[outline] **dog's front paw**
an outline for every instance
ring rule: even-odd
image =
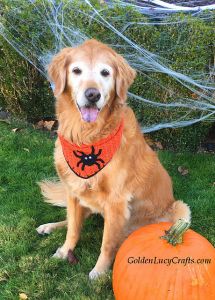
[[[41,225],[40,226],[36,228],[36,230],[39,234],[43,235],[45,234],[49,234],[54,230],[53,225],[52,223],[49,223]]]
[[[68,250],[62,247],[58,248],[54,255],[51,257],[55,258],[62,259],[67,259],[68,255]]]
[[[89,279],[92,280],[98,279],[98,278],[104,274],[104,272],[98,272],[95,267],[94,267],[89,274]]]

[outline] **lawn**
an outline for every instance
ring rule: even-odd
[[[104,278],[92,283],[88,278],[89,271],[93,268],[99,253],[102,235],[103,219],[98,216],[94,216],[86,221],[81,238],[75,252],[80,262],[74,267],[67,262],[51,258],[56,249],[64,242],[66,230],[61,228],[48,236],[39,236],[35,229],[39,225],[48,222],[58,221],[65,219],[65,209],[53,207],[43,202],[36,181],[56,176],[53,164],[53,152],[54,140],[49,138],[49,134],[23,126],[21,131],[13,132],[13,126],[0,122],[0,165],[1,169],[0,180],[0,300],[6,300],[19,299],[19,293],[25,293],[29,299],[52,300],[113,299],[110,271]],[[211,154],[173,153],[162,150],[159,154],[161,160],[173,178],[175,195],[177,199],[182,199],[190,205],[192,212],[192,228],[206,237],[215,246],[215,156]],[[183,177],[178,171],[179,166],[187,167],[189,173]]]

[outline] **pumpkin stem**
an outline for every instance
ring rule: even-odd
[[[185,220],[181,219],[179,219],[176,223],[172,225],[168,231],[165,231],[166,234],[165,235],[160,237],[162,239],[166,239],[168,243],[172,244],[174,246],[178,245],[176,244],[181,244],[183,240],[183,234],[187,231],[190,226],[190,222],[186,222]]]

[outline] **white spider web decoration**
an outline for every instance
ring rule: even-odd
[[[206,5],[202,7],[189,7],[189,0],[184,6],[169,4],[159,0],[139,1],[133,1],[132,4],[127,1],[101,1],[100,5],[95,5],[95,1],[85,0],[81,1],[69,0],[25,0],[16,2],[14,0],[13,9],[2,13],[3,17],[0,16],[0,33],[9,44],[24,58],[40,71],[43,76],[47,78],[46,67],[54,54],[64,47],[75,46],[92,37],[89,33],[91,24],[97,23],[114,37],[109,45],[124,56],[131,66],[138,71],[139,76],[145,76],[156,84],[160,84],[162,89],[170,89],[153,78],[150,74],[159,73],[164,74],[177,82],[191,92],[196,95],[196,99],[179,97],[173,97],[173,101],[164,102],[157,99],[147,99],[141,94],[128,93],[130,99],[142,103],[146,109],[154,108],[156,115],[156,110],[160,110],[172,113],[176,118],[163,117],[156,122],[142,122],[142,130],[145,132],[150,132],[166,128],[178,128],[194,124],[203,121],[214,121],[215,107],[214,92],[215,88],[213,80],[214,71],[212,68],[209,73],[200,74],[194,72],[191,76],[174,70],[170,68],[167,60],[159,53],[153,53],[138,44],[127,35],[127,30],[134,26],[138,27],[165,26],[190,26],[186,19],[177,18],[173,21],[167,17],[179,11],[189,12],[192,16],[198,15],[199,18],[210,21],[213,18],[212,11],[215,7],[215,5]],[[138,11],[143,14],[143,18],[136,20],[126,20],[119,16],[115,15],[107,18],[105,13],[116,5],[122,9],[130,8]],[[83,31],[83,27],[74,22],[72,18],[68,12],[73,10],[73,5],[77,12],[88,24],[88,31]],[[29,24],[27,19],[23,18],[24,13],[29,10],[34,14],[38,24]],[[28,26],[29,30],[25,37],[21,33],[22,26]],[[38,31],[31,35],[31,27],[38,26]],[[180,110],[180,116],[174,114],[175,110]],[[77,11],[77,3],[80,4]],[[49,39],[47,44],[46,36]],[[87,13],[84,8],[87,7]],[[174,48],[169,50],[174,51]]]

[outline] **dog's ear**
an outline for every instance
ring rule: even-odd
[[[130,67],[126,60],[120,55],[117,54],[116,57],[116,92],[119,98],[121,103],[124,103],[127,97],[127,93],[128,89],[133,82],[136,76],[136,71]]]
[[[69,62],[69,57],[71,56],[72,48],[64,48],[64,49],[60,51],[57,55],[54,56],[51,62],[48,67],[48,73],[49,79],[53,84],[54,82],[54,93],[55,97],[57,97],[61,94],[62,94],[65,89],[66,85],[67,75],[67,66]]]

